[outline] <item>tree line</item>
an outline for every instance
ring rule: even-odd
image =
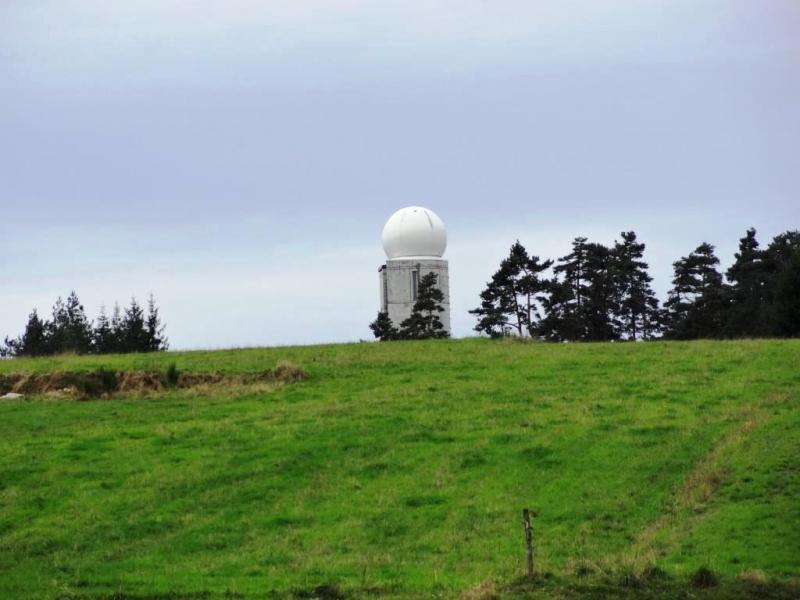
[[[164,333],[166,325],[162,324],[158,308],[152,293],[148,299],[146,310],[133,298],[128,306],[122,311],[116,302],[110,318],[103,307],[96,321],[90,321],[76,293],[72,291],[64,302],[60,296],[53,305],[51,319],[41,319],[36,309],[31,312],[23,334],[13,339],[6,337],[4,343],[0,345],[0,356],[10,357],[19,356],[44,356],[62,353],[97,354],[164,351],[168,348],[168,340]]]
[[[788,231],[775,237],[766,248],[760,249],[755,229],[749,229],[740,241],[733,265],[722,276],[713,244],[705,243],[673,263],[674,277],[666,302],[661,307],[652,289],[648,266],[643,258],[645,247],[632,231],[625,232],[610,246],[588,241],[584,236],[573,239],[571,252],[555,261],[529,254],[518,240],[480,294],[480,305],[469,312],[477,317],[476,331],[495,337],[512,334],[552,341],[595,341],[651,339],[657,337],[676,339],[755,337],[788,337],[800,335],[800,231]]]

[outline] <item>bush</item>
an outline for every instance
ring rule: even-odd
[[[708,567],[701,567],[693,574],[690,580],[693,587],[698,588],[707,588],[716,587],[719,582],[718,578]]]
[[[180,374],[174,362],[167,367],[165,374],[165,378],[167,386],[173,388],[178,386]]]

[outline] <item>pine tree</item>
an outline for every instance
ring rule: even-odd
[[[557,341],[594,340],[609,340],[618,337],[615,316],[617,297],[614,273],[614,256],[610,249],[601,244],[587,242],[587,238],[580,236],[573,240],[571,253],[559,259],[553,270],[554,276],[548,285],[549,297],[543,298],[545,316],[537,330],[546,339]]]
[[[662,311],[662,321],[665,326],[665,337],[676,339],[691,337],[690,333],[687,329],[687,321],[697,287],[697,282],[693,272],[695,261],[691,254],[673,263],[674,276],[672,281],[673,287],[668,294],[668,298]]]
[[[487,284],[486,288],[480,293],[481,305],[468,313],[478,316],[478,321],[474,330],[480,333],[485,333],[492,337],[501,337],[513,328],[517,329],[518,335],[522,334],[522,324],[519,319],[519,314],[516,310],[516,303],[512,300],[516,297],[509,292],[509,283],[504,273],[498,271]]]
[[[54,352],[74,352],[78,354],[84,354],[90,352],[92,341],[92,325],[86,316],[84,308],[73,289],[65,302],[59,297],[53,307],[53,318],[49,325],[51,346]]]
[[[506,331],[515,329],[519,336],[534,335],[540,316],[541,295],[548,291],[548,282],[540,278],[540,274],[552,265],[552,261],[540,262],[539,256],[530,256],[518,240],[511,247],[508,257],[502,261],[500,267],[480,295],[482,305],[468,312],[479,317],[475,330],[481,333],[486,333],[493,337],[503,335]]]
[[[120,351],[125,353],[136,352],[146,352],[149,348],[149,339],[147,333],[144,314],[144,310],[133,297],[130,304],[125,310],[120,324],[121,342],[121,346]]]
[[[59,295],[52,308],[52,320],[48,321],[48,330],[47,334],[50,341],[50,346],[53,353],[65,352],[66,340],[66,332],[68,325],[68,319],[62,298]]]
[[[558,304],[551,302],[548,307],[552,312],[546,321],[545,336],[551,339],[572,341],[586,338],[587,329],[584,306],[588,294],[587,269],[587,237],[578,236],[573,240],[571,253],[559,259],[554,269],[554,278],[551,284],[552,294],[559,300]],[[559,281],[559,277],[563,277],[563,281]]]
[[[735,254],[735,263],[726,271],[727,278],[731,285],[731,304],[725,328],[726,335],[734,337],[763,335],[766,333],[765,312],[767,275],[766,265],[756,237],[756,229],[750,228],[739,242],[739,252]]]
[[[509,259],[513,271],[518,272],[514,288],[518,318],[528,336],[534,336],[541,318],[540,307],[543,298],[549,291],[549,285],[546,279],[541,279],[541,274],[552,266],[553,260],[545,260],[541,262],[539,257],[535,255],[529,255],[524,247],[517,241],[511,248]]]
[[[93,352],[97,354],[106,354],[116,352],[116,341],[111,322],[106,314],[105,307],[101,306],[100,312],[93,332]]]
[[[614,271],[617,299],[616,311],[620,333],[629,340],[649,339],[657,333],[659,328],[659,316],[658,301],[651,287],[652,278],[648,273],[648,264],[642,260],[646,244],[637,241],[636,234],[632,231],[621,233],[622,241],[615,242],[614,251]]]
[[[800,336],[800,288],[800,235],[800,231],[788,231],[775,237],[763,254],[767,276],[765,298],[768,303],[765,310],[766,335],[782,336]]]
[[[7,336],[0,356],[25,356],[29,357],[42,356],[52,354],[52,348],[49,337],[49,323],[40,319],[35,308],[29,316],[24,333],[19,337],[15,339],[9,339]]]
[[[393,324],[387,312],[379,312],[376,319],[369,326],[375,337],[381,341],[388,341],[398,339],[399,333],[398,329]]]
[[[718,337],[722,337],[726,314],[728,291],[717,268],[719,260],[714,253],[714,246],[704,242],[689,255],[673,263],[674,270],[673,287],[665,304],[664,319],[666,327],[665,337],[676,339],[688,339]]]
[[[542,297],[542,303],[544,315],[537,328],[537,333],[547,341],[573,341],[581,338],[582,333],[580,321],[575,314],[577,310],[575,299],[574,289],[571,283],[556,276],[547,282],[549,293]]]
[[[619,302],[614,271],[614,255],[608,247],[597,243],[589,243],[585,245],[586,255],[584,278],[586,282],[585,295],[581,312],[585,340],[602,341],[617,339],[619,326],[616,321],[616,308]]]
[[[437,286],[438,274],[431,272],[420,278],[418,286],[417,299],[413,306],[411,315],[400,324],[399,337],[405,339],[445,338],[449,335],[444,329],[439,315],[445,310],[442,304],[444,297],[443,293]]]
[[[771,312],[772,328],[772,333],[781,337],[800,337],[800,251],[797,251],[786,261],[775,279],[774,298]]]
[[[148,299],[148,312],[146,322],[147,346],[147,351],[165,351],[168,347],[168,341],[164,334],[165,326],[161,322],[159,314],[159,310],[155,303],[155,299],[152,292]]]
[[[726,316],[729,289],[723,283],[722,276],[717,269],[719,261],[714,252],[714,246],[704,243],[694,251],[698,257],[697,270],[701,285],[695,304],[694,316],[696,324],[695,328],[700,337],[722,337]]]
[[[92,325],[87,317],[83,306],[80,302],[74,289],[68,297],[65,306],[68,321],[66,334],[68,347],[71,350],[79,354],[84,354],[89,352],[91,348],[92,336]]]
[[[122,312],[118,302],[115,301],[110,322],[110,336],[107,353],[120,353],[125,351],[124,348],[125,337]]]

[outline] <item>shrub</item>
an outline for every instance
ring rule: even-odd
[[[166,370],[165,374],[165,378],[167,386],[172,388],[177,387],[179,380],[180,374],[177,368],[175,362],[170,363]]]
[[[718,578],[708,567],[701,567],[693,574],[690,580],[693,587],[698,588],[709,588],[717,586],[719,582]]]

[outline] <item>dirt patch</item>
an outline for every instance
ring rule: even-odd
[[[459,600],[495,600],[499,598],[498,593],[492,580],[486,580],[478,585],[463,591],[459,596]]]
[[[115,391],[126,392],[139,392],[151,390],[160,390],[164,388],[164,381],[163,376],[159,373],[139,371],[118,372],[118,385]]]
[[[51,398],[75,397],[80,399],[106,397],[119,393],[143,393],[168,389],[211,388],[224,385],[233,386],[264,384],[287,384],[299,382],[308,378],[308,374],[302,367],[286,361],[280,361],[275,368],[253,373],[230,374],[217,372],[205,373],[180,373],[172,364],[164,371],[113,371],[101,368],[94,371],[78,372],[55,372],[39,374],[26,374],[16,373],[0,375],[0,396],[9,392],[18,393],[28,396],[45,395]]]

